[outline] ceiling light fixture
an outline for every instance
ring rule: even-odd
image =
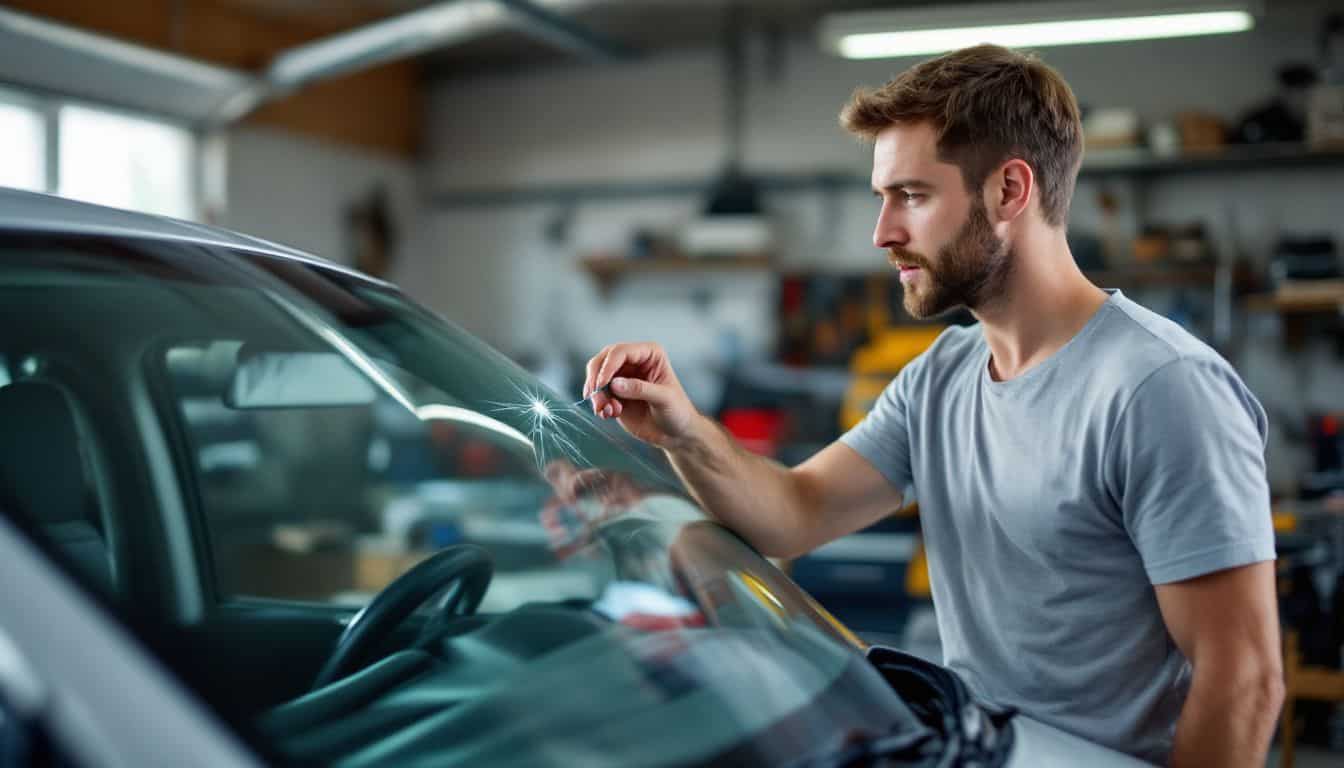
[[[1132,4],[1082,5],[1077,3],[1028,5],[1004,4],[918,10],[865,12],[828,15],[822,22],[820,32],[822,47],[849,59],[892,58],[935,54],[983,43],[992,43],[1015,49],[1236,33],[1251,29],[1255,22],[1254,9],[1247,4],[1233,2],[1159,8]]]

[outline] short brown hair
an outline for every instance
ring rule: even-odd
[[[1079,109],[1073,92],[1059,73],[1034,56],[987,44],[954,51],[908,69],[878,89],[859,88],[840,112],[840,123],[848,131],[872,141],[879,132],[895,124],[929,121],[937,131],[939,159],[959,165],[968,190],[975,194],[993,169],[1011,157],[1019,157],[1032,167],[1039,188],[1043,218],[1054,227],[1065,223],[1082,153],[1082,133]]]

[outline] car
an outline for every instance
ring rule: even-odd
[[[79,765],[850,765],[1140,765],[1138,761],[1024,716],[979,705],[950,671],[893,650],[869,645],[820,607],[780,570],[697,506],[663,459],[467,333],[410,300],[394,286],[280,245],[209,227],[11,190],[0,190],[0,559],[0,766],[51,760]]]

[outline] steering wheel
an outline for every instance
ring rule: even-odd
[[[493,561],[487,550],[475,545],[461,544],[447,547],[419,563],[383,589],[350,621],[314,682],[313,689],[319,689],[360,669],[367,663],[372,650],[421,605],[450,584],[452,588],[441,604],[436,619],[446,614],[471,615],[479,605],[493,576]]]

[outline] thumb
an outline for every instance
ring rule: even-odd
[[[673,392],[667,385],[656,384],[643,380],[624,377],[616,377],[611,382],[611,391],[620,398],[632,400],[643,401],[656,406],[670,404],[673,398]]]

